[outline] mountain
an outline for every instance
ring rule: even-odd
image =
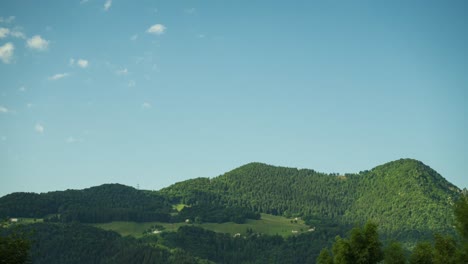
[[[206,178],[199,178],[177,183],[159,192],[170,198],[172,202],[190,204],[205,203],[223,204],[227,206],[240,206],[249,208],[256,212],[278,215],[304,217],[311,224],[323,222],[334,222],[342,224],[353,224],[373,220],[378,224],[383,235],[397,239],[411,239],[430,236],[431,232],[453,232],[452,202],[460,195],[460,190],[428,166],[419,161],[411,159],[399,159],[357,174],[347,174],[341,175],[320,173],[313,170],[279,167],[258,163],[250,163],[212,179]]]
[[[419,161],[411,159],[400,159],[354,174],[327,174],[308,169],[301,169],[273,166],[261,163],[250,163],[214,178],[198,178],[180,182],[159,191],[145,191],[118,184],[106,184],[81,190],[70,190],[45,193],[13,193],[0,198],[0,218],[16,217],[39,218],[49,223],[37,223],[25,225],[32,231],[31,241],[35,241],[31,249],[34,263],[55,263],[68,262],[107,263],[119,260],[124,263],[151,263],[155,261],[180,263],[314,263],[321,249],[332,244],[337,235],[343,236],[353,226],[371,220],[377,224],[383,241],[400,240],[408,247],[421,240],[432,239],[434,233],[454,234],[453,203],[461,196],[461,191],[428,166]],[[250,228],[240,234],[223,234],[203,229],[201,223],[213,226],[216,222],[225,225],[247,227],[242,223],[259,223],[260,213],[284,216],[282,221],[291,222],[302,219],[311,227],[288,237],[262,234]],[[138,233],[141,238],[123,237],[116,233],[89,226],[96,223],[107,223],[113,221],[125,221],[113,223],[116,227],[131,222],[150,222],[136,225],[152,224],[154,229],[174,225],[181,226],[177,231],[166,231],[154,236],[152,229],[144,234]],[[0,227],[0,238],[14,229],[3,229],[3,223]],[[131,260],[133,256],[140,256],[138,260]]]

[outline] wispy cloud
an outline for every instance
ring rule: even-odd
[[[48,78],[49,80],[53,81],[61,79],[66,77],[69,76],[69,73],[59,73],[61,74],[56,74]]]
[[[127,75],[128,73],[128,69],[126,68],[119,70],[116,71],[116,74],[121,75]]]
[[[11,30],[8,28],[0,27],[0,39],[5,38],[9,36],[11,36],[17,38],[26,39],[26,37],[24,33],[19,30],[21,29],[16,28],[12,30]]]
[[[184,10],[185,13],[190,14],[195,14],[197,10],[194,8],[188,8]]]
[[[88,63],[89,64],[87,60],[81,59],[80,58],[77,62],[77,65],[82,68],[84,68],[88,67]]]
[[[109,10],[112,4],[112,0],[106,0],[105,4],[104,5],[104,10],[107,11]]]
[[[0,27],[0,39],[3,38],[7,37],[10,32],[11,31],[7,28]]]
[[[10,16],[6,18],[0,17],[0,23],[10,23],[14,21],[15,20],[15,16]]]
[[[153,25],[149,28],[148,28],[147,32],[151,34],[161,35],[161,34],[165,33],[166,29],[166,27],[162,24],[157,24]]]
[[[144,109],[148,109],[152,108],[152,106],[149,102],[145,102],[140,106]]]
[[[37,123],[34,128],[34,130],[38,133],[42,134],[43,133],[45,129],[43,125],[39,123]]]
[[[36,35],[31,38],[27,40],[27,45],[29,48],[41,51],[43,51],[47,49],[50,42],[44,39],[39,35]]]
[[[136,86],[136,82],[134,80],[130,80],[128,84],[128,88],[129,86],[131,88]]]
[[[23,86],[22,86],[17,89],[21,92],[25,92],[26,90],[27,89]]]
[[[70,66],[74,66],[75,60],[74,58],[70,58],[69,63]]]
[[[83,142],[83,139],[72,137],[74,136],[69,136],[65,141],[70,144],[76,143],[79,142]]]
[[[3,106],[0,106],[0,113],[8,113],[11,111],[9,109]]]
[[[80,3],[80,4],[84,4],[90,1],[88,0],[81,0]]]
[[[130,40],[134,41],[137,40],[138,36],[138,34],[134,34],[136,35],[132,35],[130,38]]]
[[[1,60],[6,64],[10,63],[13,56],[14,50],[14,46],[11,42],[7,43],[2,46],[0,46],[0,60]]]
[[[66,141],[66,142],[71,144],[72,143],[78,142],[77,141],[77,139],[71,136],[67,138]]]
[[[11,36],[22,39],[26,39],[26,35],[22,32],[16,29],[15,29],[11,31],[10,34]]]

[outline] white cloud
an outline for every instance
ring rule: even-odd
[[[3,38],[7,37],[7,36],[10,32],[11,31],[7,28],[0,27],[0,39]]]
[[[61,79],[66,77],[70,75],[67,73],[59,73],[61,74],[56,74],[48,78],[48,79],[53,81]]]
[[[73,66],[75,62],[74,58],[71,58],[69,61],[69,65],[72,66]]]
[[[134,80],[130,80],[128,84],[128,87],[132,88],[130,87],[135,87],[136,86],[136,82]]]
[[[119,75],[127,75],[128,74],[128,70],[129,69],[125,68],[117,71],[115,72]]]
[[[10,112],[9,109],[3,106],[0,106],[0,113],[9,113]]]
[[[130,40],[134,41],[138,38],[138,34],[136,34],[132,36],[131,35]]]
[[[27,40],[27,46],[32,49],[37,49],[35,50],[43,51],[47,49],[50,42],[44,39],[39,35],[36,35],[31,38]]]
[[[14,45],[11,43],[7,43],[2,46],[0,46],[0,60],[7,64],[10,63],[12,57],[14,52]]]
[[[142,108],[147,109],[153,108],[151,107],[153,106],[149,103],[148,102],[144,102],[142,105]]]
[[[88,61],[83,59],[79,59],[77,62],[77,65],[82,68],[86,68],[88,65]]]
[[[104,5],[104,10],[107,11],[109,10],[112,4],[112,0],[106,0],[105,4]]]
[[[153,34],[160,35],[164,33],[165,33],[166,29],[166,27],[164,25],[160,24],[156,24],[152,26],[147,30],[148,33]]]
[[[45,129],[44,126],[39,123],[37,123],[34,128],[35,131],[42,134],[43,133]]]
[[[27,89],[23,86],[21,86],[18,90],[21,92],[25,92],[26,90]]]

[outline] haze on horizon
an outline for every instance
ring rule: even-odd
[[[467,105],[468,85],[468,1],[362,1],[352,3],[341,1],[251,1],[133,1],[99,0],[49,1],[3,0],[0,6],[0,196],[17,191],[39,192],[83,188],[106,183],[119,183],[149,189],[159,189],[181,180],[198,177],[214,177],[241,165],[255,161],[281,166],[308,168],[324,172],[354,173],[400,158],[413,158],[424,162],[460,188],[468,188],[468,109]]]

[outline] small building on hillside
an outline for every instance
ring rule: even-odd
[[[11,218],[10,221],[12,223],[17,223],[18,221],[18,219],[16,218]]]

